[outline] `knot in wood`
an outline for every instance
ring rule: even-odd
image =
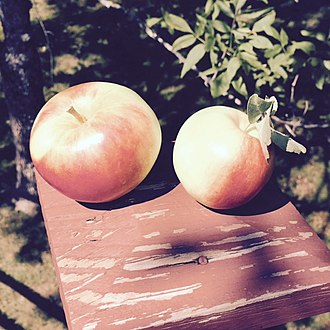
[[[199,258],[198,256],[197,262],[198,264],[203,265],[207,264],[208,262],[208,258],[205,256],[200,256]]]

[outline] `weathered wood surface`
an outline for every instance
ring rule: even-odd
[[[159,196],[148,196],[148,187],[141,185],[134,194],[114,203],[99,205],[82,205],[61,195],[37,175],[39,195],[68,324],[70,329],[139,329],[155,327],[166,329],[261,329],[317,314],[330,311],[330,258],[328,250],[290,202],[266,213],[254,215],[230,215],[212,211],[200,205],[187,195],[180,184],[174,188],[162,182],[150,188],[155,192],[160,191]],[[264,206],[277,200],[276,195],[268,194],[267,200],[259,201],[259,205]],[[144,195],[144,199],[138,200],[137,196]]]

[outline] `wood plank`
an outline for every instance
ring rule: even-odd
[[[330,252],[290,202],[285,203],[270,191],[255,201],[263,211],[253,213],[248,206],[230,215],[208,209],[194,201],[180,185],[163,182],[151,185],[141,185],[131,194],[115,202],[101,205],[83,205],[65,197],[56,191],[37,174],[39,196],[68,324],[70,329],[139,329],[155,327],[165,329],[191,328],[206,329],[262,329],[324,312],[330,311]],[[264,214],[265,205],[277,205]]]

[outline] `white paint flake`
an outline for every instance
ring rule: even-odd
[[[284,259],[299,257],[302,257],[310,255],[304,250],[301,251],[299,251],[284,255],[285,256],[278,256],[273,259],[271,259],[267,262],[271,262],[269,263],[276,261]]]
[[[271,229],[275,232],[281,232],[281,231],[286,229],[286,227],[284,226],[275,226]]]
[[[105,294],[102,298],[97,300],[92,303],[92,305],[100,305],[98,309],[102,310],[116,307],[126,305],[134,305],[146,301],[159,301],[170,300],[178,296],[187,295],[192,294],[195,290],[199,289],[202,285],[201,283],[197,283],[188,286],[180,287],[166,290],[162,291],[150,292],[139,292],[113,293],[109,293]]]
[[[180,229],[175,229],[173,230],[173,234],[179,234],[184,232],[188,229],[184,228],[178,228]]]
[[[98,322],[96,321],[97,322],[88,323],[83,326],[83,330],[92,330],[96,329]]]
[[[132,321],[136,319],[136,317],[130,317],[130,318],[119,320],[114,321],[112,324],[113,325],[117,326],[119,325],[123,325],[130,321]]]
[[[147,239],[161,235],[160,234],[160,232],[151,232],[151,233],[144,235],[142,236]]]
[[[287,270],[278,272],[276,272],[271,274],[270,277],[276,277],[289,275],[292,270],[290,269]]]
[[[112,258],[96,259],[78,259],[68,258],[64,258],[58,261],[58,267],[61,268],[103,268],[108,269],[112,268],[115,264],[116,263],[116,259]]]
[[[315,272],[315,271],[322,272],[330,271],[330,266],[325,266],[323,267],[318,267],[310,268],[310,271]]]
[[[240,299],[233,302],[229,302],[214,306],[209,308],[197,306],[195,307],[183,308],[179,310],[173,312],[168,315],[167,319],[160,320],[148,325],[150,327],[158,327],[166,325],[166,324],[179,322],[186,319],[188,317],[192,318],[210,316],[209,319],[213,319],[221,314],[221,313],[234,310],[243,306],[250,305],[261,302],[289,295],[295,292],[311,289],[317,287],[321,287],[327,283],[321,283],[319,284],[314,284],[310,285],[302,286],[297,285],[292,288],[280,291],[270,292],[261,295],[250,299]],[[141,327],[136,329],[142,329]]]
[[[142,281],[150,279],[165,277],[169,276],[171,274],[169,273],[161,273],[163,274],[147,275],[143,277],[137,277],[131,278],[123,277],[119,277],[114,280],[113,284],[120,284],[133,282]]]
[[[264,232],[257,232],[246,235],[229,237],[219,241],[211,242],[201,242],[201,245],[204,246],[212,246],[238,242],[249,240],[266,236],[268,234]]]
[[[252,264],[248,264],[250,265],[245,265],[240,267],[241,270],[248,269],[248,268],[252,268],[256,265]]]
[[[246,224],[230,224],[232,225],[222,226],[216,226],[216,228],[221,230],[223,232],[228,232],[232,231],[246,227],[251,227],[250,225]]]
[[[162,210],[157,210],[148,212],[132,214],[133,217],[139,220],[151,219],[153,218],[160,217],[164,217],[166,212],[170,210],[168,209],[160,209]]]
[[[172,249],[172,245],[169,243],[164,243],[162,244],[158,244],[144,245],[135,247],[132,252],[141,252],[157,250],[164,249]]]
[[[88,278],[93,274],[86,273],[88,274],[77,274],[73,273],[69,274],[65,274],[61,273],[60,276],[62,282],[67,283],[75,282],[84,280],[84,279]]]

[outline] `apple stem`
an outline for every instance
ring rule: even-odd
[[[249,128],[250,128],[252,124],[250,122],[245,129],[244,132],[247,132]]]
[[[86,122],[87,120],[87,118],[81,114],[72,106],[71,106],[69,110],[67,110],[68,113],[72,115],[82,124]]]

